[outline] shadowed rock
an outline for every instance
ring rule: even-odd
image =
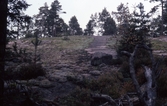
[[[99,65],[104,63],[105,64],[110,65],[112,61],[113,56],[110,54],[108,54],[100,52],[97,52],[92,55],[91,64],[93,66],[99,66]]]

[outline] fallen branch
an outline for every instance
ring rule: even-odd
[[[153,78],[153,74],[152,76],[153,72],[149,67],[145,66],[143,66],[145,70],[145,76],[147,81],[146,86],[146,91],[145,92],[146,96],[143,98],[147,105],[148,106],[155,106],[156,92],[156,86],[155,81],[154,83],[152,79],[156,79],[154,78],[156,77]]]
[[[133,102],[131,101],[129,96],[127,95],[123,96],[127,99],[129,106],[133,106]]]
[[[120,106],[115,102],[116,101],[109,96],[104,94],[91,94],[92,98],[99,98],[104,99],[110,104],[113,106]],[[101,105],[104,106],[106,105]]]
[[[107,106],[108,104],[108,102],[105,103],[101,105],[98,106]]]
[[[110,97],[109,95],[101,94],[91,94],[92,98],[95,99],[101,99],[106,100],[106,102],[98,106],[109,106],[107,105],[116,106],[122,106],[130,104],[129,105],[129,106],[133,106],[133,102],[137,102],[136,101],[132,101],[130,97],[127,95],[123,96],[120,98],[115,100]]]

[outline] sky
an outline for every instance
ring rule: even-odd
[[[105,7],[110,14],[112,11],[116,11],[118,6],[120,3],[124,3],[124,4],[128,3],[129,9],[131,9],[140,2],[143,2],[144,6],[147,11],[151,9],[152,6],[153,8],[154,3],[149,3],[148,1],[142,0],[108,0],[58,0],[62,6],[62,11],[64,11],[67,13],[65,14],[60,14],[60,17],[64,19],[64,21],[68,24],[70,20],[71,17],[76,16],[76,17],[81,28],[84,29],[86,28],[86,25],[90,19],[91,14],[95,14],[97,11],[97,13],[102,12],[102,11]],[[26,0],[28,4],[31,4],[25,12],[27,14],[31,16],[32,16],[39,13],[39,7],[44,6],[44,4],[46,1],[48,5],[50,8],[51,3],[55,0]]]

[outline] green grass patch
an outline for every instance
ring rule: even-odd
[[[76,50],[84,49],[89,46],[89,44],[93,41],[93,37],[89,36],[68,36],[69,39],[68,40],[64,40],[63,37],[52,37],[44,38],[40,38],[38,39],[42,41],[42,42],[38,47],[39,50],[42,49],[48,50],[46,49],[51,48],[52,50],[54,49],[61,50],[65,49]],[[21,48],[25,48],[24,47],[31,50],[31,52],[34,48],[31,42],[31,41],[35,39],[36,38],[25,38],[27,39],[23,38],[25,39],[15,40],[11,42],[18,42],[18,46],[21,46]]]
[[[151,40],[152,45],[152,49],[155,50],[167,50],[167,42],[156,39],[152,39],[154,40]]]
[[[42,43],[46,45],[46,43],[48,47],[50,46],[52,48],[56,48],[61,50],[64,49],[70,49],[74,50],[83,49],[89,46],[90,43],[92,42],[93,38],[88,36],[69,36],[69,38],[68,36],[69,40],[63,40],[63,38],[61,37],[45,38],[40,39],[45,42],[44,43]]]
[[[74,50],[83,49],[89,46],[90,42],[91,43],[93,39],[92,37],[82,36],[71,36],[70,35],[69,40],[62,40],[62,37],[59,38],[54,42],[57,47],[61,49],[70,49]]]

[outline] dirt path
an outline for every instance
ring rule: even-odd
[[[94,39],[92,43],[91,43],[89,48],[100,48],[101,47],[106,46],[107,39],[111,38],[109,37],[111,36],[94,36]]]
[[[112,36],[94,36],[94,40],[93,41],[87,49],[85,49],[88,53],[93,54],[97,52],[103,52],[104,53],[113,55],[114,58],[116,58],[116,54],[117,55],[115,50],[113,49],[108,48],[107,45],[106,46],[108,39]]]

